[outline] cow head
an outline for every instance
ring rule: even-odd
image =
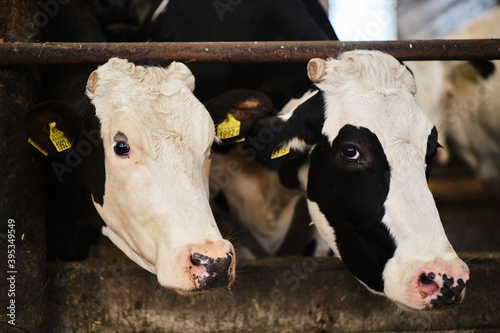
[[[269,167],[277,169],[284,183],[306,191],[311,218],[322,236],[360,282],[376,293],[383,294],[400,304],[413,309],[436,308],[454,303],[461,298],[469,275],[468,267],[459,259],[445,235],[433,197],[427,186],[432,160],[438,148],[437,131],[414,101],[415,84],[411,73],[393,57],[376,51],[355,51],[343,54],[340,58],[326,60],[314,59],[309,65],[309,73],[317,88],[298,100],[291,101],[279,115],[272,115],[259,119],[247,135],[245,143],[247,151]]]
[[[71,153],[72,149],[79,151],[86,137],[98,136],[98,144],[82,163],[83,171],[95,208],[106,224],[103,231],[120,249],[139,265],[157,275],[159,283],[163,286],[181,291],[199,291],[230,285],[234,279],[235,256],[233,246],[221,237],[210,209],[207,195],[211,145],[214,139],[214,125],[206,109],[193,95],[194,77],[185,65],[173,62],[168,68],[136,66],[124,60],[114,58],[91,74],[87,82],[87,101],[72,107],[56,101],[41,103],[28,112],[25,117],[28,133],[33,140],[53,155]],[[71,149],[58,153],[49,139],[49,124],[55,124],[73,145]]]

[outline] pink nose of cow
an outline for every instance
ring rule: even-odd
[[[468,269],[456,270],[451,269],[446,271],[438,269],[434,270],[426,268],[428,269],[422,269],[414,276],[414,283],[416,286],[415,297],[420,297],[424,304],[424,308],[433,309],[443,308],[458,303],[464,296],[466,284],[469,279],[469,273]]]
[[[194,284],[196,291],[202,291],[211,289],[227,287],[231,285],[235,277],[235,261],[234,250],[231,244],[228,248],[223,242],[212,242],[200,247],[192,247],[188,255],[186,262],[186,272]]]

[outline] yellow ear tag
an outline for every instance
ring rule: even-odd
[[[281,157],[288,154],[290,151],[290,147],[286,145],[282,146],[281,146],[274,151],[271,156],[271,159],[273,159]]]
[[[28,142],[41,152],[43,154],[46,156],[48,156],[48,155],[47,151],[46,151],[37,144],[30,138],[29,137]]]
[[[64,133],[56,128],[56,122],[52,122],[49,124],[50,130],[50,132],[49,137],[52,142],[56,148],[58,152],[60,152],[70,148],[71,146],[69,140],[65,137]]]
[[[218,126],[217,131],[217,137],[222,140],[222,139],[226,139],[238,136],[240,133],[240,126],[241,122],[234,118],[234,116],[230,113],[228,113],[226,119]]]

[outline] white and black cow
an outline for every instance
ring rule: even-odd
[[[215,134],[213,121],[206,109],[193,94],[195,77],[183,63],[172,62],[168,67],[152,66],[140,66],[123,59],[113,58],[92,72],[87,66],[72,66],[63,68],[61,77],[57,79],[58,100],[51,100],[36,105],[25,113],[25,126],[30,139],[49,155],[48,163],[54,182],[47,185],[72,198],[76,192],[87,211],[95,211],[104,222],[102,233],[109,237],[124,253],[143,268],[157,275],[160,285],[183,292],[194,292],[229,286],[235,278],[235,254],[231,243],[223,239],[216,225],[208,200],[208,174],[210,166],[210,151]],[[84,1],[73,1],[61,7],[59,15],[54,21],[61,21],[61,39],[65,41],[102,40],[101,33]],[[68,228],[68,232],[60,236],[76,241],[84,236],[75,229]],[[80,204],[69,200],[49,207],[52,211],[65,210],[67,205]],[[67,224],[79,218],[65,214]],[[47,223],[51,224],[55,214],[47,215]],[[48,202],[54,201],[54,197],[47,197]],[[52,242],[63,241],[52,238]],[[60,194],[57,199],[65,200]]]
[[[391,56],[375,51],[356,51],[345,53],[337,59],[322,60],[314,58],[309,64],[309,73],[316,87],[278,114],[270,114],[257,120],[251,130],[246,133],[245,151],[269,168],[277,170],[284,184],[306,192],[309,212],[320,234],[356,277],[373,292],[383,294],[400,304],[413,309],[439,308],[455,303],[462,298],[469,275],[469,268],[456,254],[445,235],[433,197],[427,186],[427,181],[438,146],[436,129],[415,102],[415,82],[407,68]],[[273,153],[282,150],[284,156],[273,158]],[[256,95],[253,102],[261,98]]]

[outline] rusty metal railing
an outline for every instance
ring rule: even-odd
[[[202,62],[206,63],[223,62],[235,63],[240,62],[305,62],[314,57],[325,58],[338,56],[342,52],[358,49],[379,50],[388,53],[401,60],[457,60],[500,59],[500,39],[471,39],[467,40],[413,40],[391,41],[350,42],[330,41],[262,42],[178,42],[115,43],[0,43],[0,64],[6,65],[31,64],[103,63],[112,57],[122,57],[130,60],[149,59],[172,60],[187,62]]]

